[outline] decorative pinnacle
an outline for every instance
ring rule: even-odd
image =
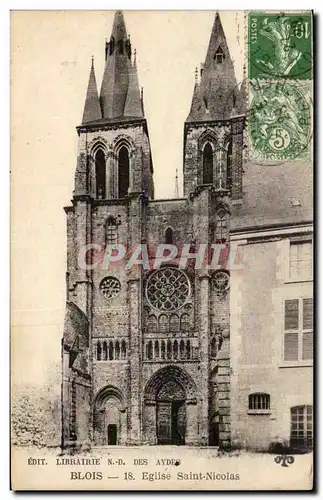
[[[178,169],[176,168],[175,185],[175,198],[179,198],[179,193],[178,176]]]
[[[136,63],[136,56],[137,52],[135,47],[134,52],[134,57],[133,64],[135,67]]]

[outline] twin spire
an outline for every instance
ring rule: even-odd
[[[143,100],[140,92],[135,53],[133,60],[130,39],[127,34],[124,18],[121,11],[116,11],[111,36],[105,50],[106,60],[100,95],[98,93],[93,62],[93,58],[90,74],[84,109],[82,124],[86,124],[100,120],[107,120],[144,117]],[[201,69],[200,82],[198,80],[198,71],[195,77],[195,83],[190,112],[186,122],[230,119],[232,116],[245,113],[245,85],[238,87],[232,62],[219,14],[217,12],[214,22],[204,65]]]
[[[83,115],[82,124],[87,124],[99,120],[104,120],[128,118],[144,118],[143,105],[140,93],[137,70],[136,59],[136,54],[132,62],[131,44],[126,29],[124,18],[122,12],[118,11],[115,14],[111,37],[109,43],[106,43],[106,58],[105,67],[99,99],[94,69],[93,58],[91,67],[89,80]]]
[[[236,114],[243,114],[244,103],[242,92],[239,90],[235,75],[233,63],[231,59],[226,39],[218,11],[215,17],[205,61],[201,68],[200,81],[199,83],[197,71],[195,77],[195,83],[190,112],[186,121],[189,122],[213,120],[225,120],[229,119]]]

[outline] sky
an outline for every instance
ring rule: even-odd
[[[70,204],[73,189],[77,152],[77,134],[75,128],[81,121],[92,56],[99,90],[104,68],[104,52],[105,38],[110,38],[114,11],[14,11],[11,16],[11,283],[13,366],[19,362],[13,382],[18,384],[39,383],[45,378],[50,365],[60,361],[60,341],[63,331],[65,304],[66,240],[66,219],[63,207]],[[124,17],[133,48],[137,50],[137,62],[140,85],[144,87],[144,104],[151,144],[154,169],[155,198],[166,198],[175,196],[175,175],[178,168],[180,193],[182,188],[183,124],[189,112],[194,84],[195,67],[204,61],[215,15],[215,11],[124,11]],[[244,58],[244,11],[219,11],[238,79],[241,83]]]

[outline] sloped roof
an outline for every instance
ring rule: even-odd
[[[108,118],[123,116],[125,103],[127,95],[129,82],[129,78],[130,60],[129,55],[125,49],[125,44],[127,41],[127,33],[124,18],[121,11],[117,11],[114,16],[114,20],[110,42],[112,50],[107,54],[106,63],[101,86],[100,99],[102,114],[103,117]],[[120,52],[119,43],[124,44],[124,48]]]
[[[143,111],[140,93],[138,77],[136,61],[136,54],[133,63],[130,67],[129,74],[129,85],[125,105],[124,112],[124,116],[128,116],[143,117]]]
[[[195,86],[193,96],[190,113],[186,122],[210,120],[225,120],[230,118],[233,108],[239,109],[241,106],[240,102],[241,98],[235,75],[233,62],[230,56],[229,50],[219,14],[217,12],[214,22],[210,38],[200,83],[199,86]],[[203,107],[201,101],[207,111],[207,117],[202,116]],[[218,62],[217,57],[218,52],[222,54],[222,62]]]
[[[102,118],[97,87],[93,59],[92,62],[90,73],[88,86],[85,103],[83,115],[82,124],[94,121]]]
[[[252,163],[244,164],[243,183],[243,203],[233,205],[232,210],[231,230],[235,231],[246,228],[290,224],[304,222],[312,222],[313,218],[313,168],[311,162],[292,161],[281,164],[269,166]]]

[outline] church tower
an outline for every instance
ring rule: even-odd
[[[196,76],[190,112],[186,120],[184,130],[184,194],[188,195],[194,191],[195,187],[208,184],[230,190],[231,200],[242,200],[242,146],[244,119],[245,115],[243,89],[238,87],[231,58],[219,14],[217,13],[214,21],[205,61],[200,70],[200,79]]]
[[[152,175],[153,171],[147,125],[138,80],[136,54],[132,49],[122,12],[115,13],[111,36],[105,47],[105,68],[100,93],[98,92],[93,59],[92,61],[81,126],[77,127],[79,142],[72,206],[65,208],[67,219],[67,306],[62,347],[63,369],[62,400],[63,427],[62,432],[62,447],[84,446],[91,441],[97,444],[129,443],[138,444],[140,439],[139,400],[139,389],[141,341],[140,332],[140,315],[136,314],[141,298],[141,271],[137,269],[126,270],[123,265],[106,268],[102,265],[106,245],[121,244],[127,251],[145,239],[145,215],[148,200],[153,198],[154,194]],[[113,424],[105,425],[108,413]],[[107,413],[102,412],[103,406],[108,408]]]
[[[230,388],[230,272],[226,263],[230,246],[231,203],[239,203],[242,195],[242,139],[244,123],[242,93],[238,88],[231,59],[219,15],[216,15],[201,78],[196,80],[190,112],[184,127],[184,198],[154,200],[153,173],[148,132],[138,80],[136,57],[133,53],[122,13],[116,12],[111,36],[105,47],[105,69],[99,94],[92,60],[81,126],[77,127],[79,139],[74,193],[71,206],[65,208],[67,216],[67,304],[62,350],[63,375],[62,388],[62,448],[76,448],[87,446],[161,444],[200,446],[216,445],[229,446],[231,437]],[[148,267],[143,256],[137,255],[140,265],[128,264],[139,245],[146,245]],[[156,265],[157,256],[165,245],[172,250],[170,256],[163,253],[163,262]],[[124,260],[111,259],[116,253],[124,251]]]
[[[219,256],[218,269],[214,270],[213,266],[197,271],[197,290],[200,307],[200,385],[205,398],[202,411],[208,434],[205,438],[207,444],[214,445],[229,446],[231,441],[230,366],[230,224],[232,203],[242,201],[242,160],[244,117],[243,90],[239,89],[220,17],[217,12],[214,22],[205,61],[201,68],[199,80],[197,70],[190,112],[184,126],[184,195],[191,200],[194,217],[193,242],[197,246],[205,244]]]

